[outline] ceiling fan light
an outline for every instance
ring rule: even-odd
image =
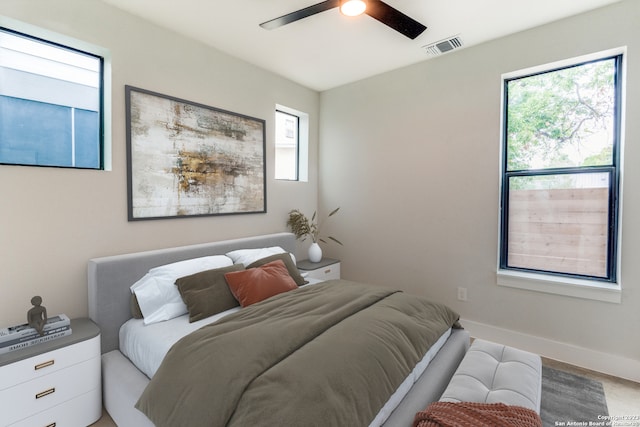
[[[367,6],[365,0],[345,0],[341,2],[340,9],[341,13],[347,16],[357,16],[365,12]]]

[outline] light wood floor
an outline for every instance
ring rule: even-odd
[[[592,371],[549,359],[543,358],[543,364],[550,367],[563,370],[588,377],[602,382],[608,406],[609,415],[636,415],[640,416],[640,383],[630,381],[607,375]],[[101,419],[92,425],[92,427],[114,427],[116,425],[105,410]],[[640,427],[640,423],[636,426]]]

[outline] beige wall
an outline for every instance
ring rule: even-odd
[[[474,335],[502,338],[541,353],[640,380],[640,275],[640,222],[640,86],[640,1],[628,0],[609,7],[447,55],[383,75],[324,92],[321,96],[319,194],[321,207],[342,206],[340,213],[331,224],[331,232],[346,245],[328,247],[329,254],[343,259],[342,271],[345,278],[398,287],[445,302],[460,312]],[[545,63],[628,45],[625,140],[622,263],[622,304],[615,304],[496,286],[498,220],[501,74]],[[468,288],[468,302],[457,301],[457,287]]]
[[[317,145],[319,94],[198,43],[157,27],[95,0],[3,0],[0,4],[0,15],[30,24],[109,49],[112,55],[113,153],[113,171],[92,171],[0,165],[0,326],[25,322],[32,295],[41,295],[50,314],[65,313],[72,317],[87,316],[86,266],[88,258],[267,233],[285,231],[286,213],[295,207],[312,213],[317,203]],[[260,214],[127,222],[127,201],[124,88],[126,84],[267,120],[267,214]],[[310,113],[310,174],[308,183],[277,182],[273,179],[274,153],[274,111],[276,103]]]
[[[327,223],[327,229],[346,246],[327,245],[325,253],[342,258],[343,277],[399,287],[449,304],[481,332],[505,331],[503,337],[526,347],[586,365],[580,354],[606,356],[602,370],[620,373],[614,365],[640,367],[640,341],[636,338],[640,322],[640,264],[634,261],[640,250],[640,191],[640,170],[634,166],[640,162],[640,39],[640,2],[633,0],[469,49],[326,92],[322,95],[93,0],[1,0],[0,14],[110,49],[113,65],[113,170],[108,172],[10,166],[0,166],[0,326],[24,321],[31,296],[40,294],[51,313],[63,312],[73,317],[86,315],[86,261],[93,257],[285,230],[286,211],[294,207],[312,212],[318,202],[324,212],[341,205],[340,213]],[[500,287],[496,285],[499,165],[500,75],[505,72],[623,45],[628,45],[628,73],[623,228],[623,303],[612,304]],[[267,120],[267,214],[127,222],[124,84],[136,86]],[[310,177],[308,184],[273,181],[273,110],[276,103],[310,113]],[[458,286],[468,287],[468,303],[455,300]],[[318,170],[318,130],[321,136],[320,165]]]

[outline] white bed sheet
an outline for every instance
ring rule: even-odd
[[[145,325],[142,319],[130,319],[122,325],[119,331],[119,347],[121,352],[141,371],[149,378],[154,375],[168,351],[178,340],[192,332],[206,325],[217,321],[230,314],[238,311],[242,307],[237,307],[189,324],[189,315],[187,314],[162,322]],[[309,283],[304,286],[310,286],[323,281],[315,279],[308,279]]]
[[[153,376],[161,364],[167,352],[178,340],[192,332],[208,324],[215,322],[232,313],[239,311],[242,307],[237,307],[196,322],[190,323],[188,314],[166,321],[145,326],[142,319],[131,319],[122,326],[119,333],[120,351],[141,371],[149,378]],[[427,352],[422,359],[389,399],[368,427],[378,427],[383,424],[406,395],[450,336],[452,329],[448,329]],[[315,281],[311,284],[319,283]]]
[[[119,334],[119,341],[120,351],[141,371],[149,378],[153,377],[169,349],[179,340],[190,333],[206,325],[214,322],[240,309],[240,306],[212,316],[189,324],[189,315],[187,314],[165,321],[148,325],[144,325],[143,319],[131,319],[121,326]]]

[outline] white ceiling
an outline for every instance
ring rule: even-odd
[[[201,41],[231,55],[283,76],[310,88],[321,91],[432,58],[422,47],[452,36],[459,36],[467,47],[619,1],[611,0],[385,0],[388,4],[427,26],[427,30],[413,41],[366,15],[350,18],[343,16],[336,8],[272,30],[261,29],[260,23],[320,2],[315,0],[103,0],[107,3],[182,34]]]

